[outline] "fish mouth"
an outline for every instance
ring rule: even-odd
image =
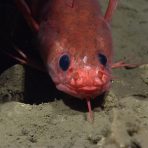
[[[106,87],[108,90],[109,85],[108,83],[105,87],[101,86],[85,86],[77,88],[78,87],[73,87],[69,85],[63,84],[59,84],[55,86],[58,87],[56,88],[72,96],[83,99],[84,98],[91,97],[95,97],[101,94],[106,91]]]
[[[86,67],[83,69],[78,69],[78,70],[71,73],[67,73],[67,74],[64,78],[63,75],[59,78],[59,82],[58,80],[56,84],[55,82],[57,89],[58,89],[63,92],[81,99],[89,97],[93,98],[99,95],[100,95],[106,91],[109,90],[110,86],[110,84],[111,76],[110,71],[102,69],[96,68],[86,69]]]
[[[81,87],[76,90],[87,93],[92,93],[98,90],[100,90],[100,88],[99,87],[91,86],[83,86],[85,87]]]

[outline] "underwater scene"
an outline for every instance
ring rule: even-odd
[[[148,0],[62,0],[30,0],[17,0],[13,1],[9,0],[0,0],[0,67],[0,148],[102,148],[148,148],[148,53]]]

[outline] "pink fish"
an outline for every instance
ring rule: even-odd
[[[100,6],[98,0],[31,0],[30,2],[23,0],[15,0],[18,8],[24,17],[33,32],[37,34],[38,38],[40,53],[45,66],[48,73],[51,77],[57,88],[58,89],[66,93],[81,99],[86,99],[88,107],[90,118],[92,118],[92,114],[90,100],[103,93],[109,90],[111,83],[112,78],[111,71],[112,68],[127,66],[129,66],[122,61],[114,64],[112,63],[113,59],[113,51],[112,38],[110,26],[110,22],[112,18],[113,13],[117,5],[117,0],[109,0],[109,2],[105,15],[101,14]],[[19,61],[23,64],[31,65],[31,63],[24,61],[16,57],[12,57]],[[25,58],[27,57],[19,50],[17,51]],[[36,64],[31,66],[38,67]]]

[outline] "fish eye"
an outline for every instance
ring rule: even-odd
[[[59,60],[59,64],[60,68],[64,71],[68,70],[68,69],[70,65],[70,59],[69,55],[65,54],[61,56]]]
[[[106,66],[107,62],[107,59],[105,55],[100,53],[98,54],[98,58],[101,64],[105,66]]]

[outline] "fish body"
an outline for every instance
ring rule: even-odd
[[[113,52],[112,45],[112,39],[111,34],[110,27],[108,23],[104,18],[100,10],[98,0],[88,0],[84,1],[76,0],[73,7],[67,5],[66,1],[56,0],[50,0],[46,5],[46,6],[40,14],[39,20],[40,22],[40,26],[38,34],[38,38],[40,45],[40,52],[48,72],[55,84],[58,89],[71,95],[80,98],[94,97],[108,90],[110,85],[111,75],[111,68]],[[68,68],[64,69],[60,67],[60,60],[63,56],[67,57]],[[107,60],[102,64],[100,60]],[[66,67],[66,61],[65,64]]]
[[[106,12],[105,16],[101,13],[100,6],[98,0],[52,0],[44,1],[38,0],[33,0],[29,2],[29,11],[24,0],[16,0],[16,2],[28,22],[28,24],[36,30],[38,38],[39,46],[40,53],[46,67],[47,71],[58,89],[66,93],[81,99],[93,98],[101,94],[109,89],[111,80],[111,69],[113,54],[113,50],[112,39],[109,21],[111,19],[112,13],[116,5],[117,0],[110,0],[108,8]]]

